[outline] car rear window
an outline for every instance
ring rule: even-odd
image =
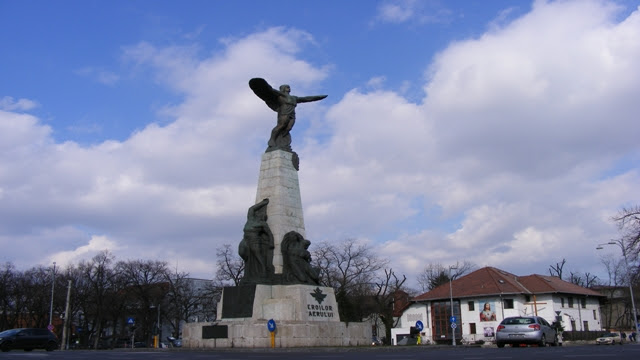
[[[506,318],[508,319],[504,319],[503,324],[508,325],[524,325],[531,324],[535,323],[534,319],[530,318]]]

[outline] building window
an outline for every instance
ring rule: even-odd
[[[588,321],[584,320],[586,321],[583,321],[583,331],[589,331],[589,326]]]
[[[471,323],[469,324],[470,328],[470,334],[476,334],[476,325],[475,323]]]
[[[504,299],[503,301],[503,305],[505,309],[512,309],[514,308],[514,304],[513,299]]]
[[[574,301],[573,297],[569,297],[568,300],[568,306],[569,308],[573,308],[574,306]]]
[[[581,306],[582,308],[586,308],[586,298],[582,298],[581,300],[580,298]]]
[[[564,308],[565,306],[565,299],[563,298],[561,298],[561,307]]]
[[[475,309],[474,303],[473,301],[469,301],[468,304],[468,310],[470,311],[474,311]]]
[[[577,330],[576,328],[576,324],[575,320],[570,320],[571,327],[571,331],[575,331]]]
[[[593,311],[593,316],[594,320],[597,320],[597,313],[595,309]]]

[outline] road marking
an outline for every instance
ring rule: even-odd
[[[612,357],[619,356],[616,354],[578,354],[572,355],[574,354],[571,354],[567,355],[563,355],[563,357],[606,357]]]

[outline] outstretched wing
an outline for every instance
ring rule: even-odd
[[[252,78],[249,82],[250,87],[256,95],[264,101],[272,110],[277,111],[280,105],[278,99],[278,95],[275,91],[264,79],[260,78]]]

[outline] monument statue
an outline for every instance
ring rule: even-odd
[[[284,236],[281,247],[283,258],[283,275],[285,284],[306,284],[319,285],[319,277],[318,270],[311,266],[311,255],[308,249],[311,243],[309,240],[304,239],[302,235],[294,231],[290,231]]]
[[[372,334],[371,324],[362,322],[340,322],[340,312],[334,289],[320,284],[320,269],[312,266],[312,257],[309,248],[311,242],[305,239],[305,230],[298,174],[298,155],[291,150],[291,132],[296,120],[295,109],[298,103],[322,100],[326,95],[298,97],[290,94],[291,90],[288,85],[283,85],[276,91],[264,79],[254,78],[249,81],[249,86],[277,115],[277,123],[271,133],[267,150],[262,154],[255,203],[248,210],[242,238],[238,245],[238,252],[244,263],[244,276],[236,286],[225,286],[218,304],[215,322],[199,322],[185,323],[183,329],[183,346],[190,348],[256,348],[274,346],[275,333],[264,327],[266,322],[271,330],[278,321],[278,347],[361,346],[370,345]]]
[[[267,206],[270,199],[265,199],[260,202],[250,207],[248,211],[246,223],[244,227],[244,235],[238,249],[239,254],[245,263],[244,276],[241,281],[241,284],[267,284],[272,282],[274,277],[275,272],[273,264],[274,242],[274,237],[267,223]]]
[[[249,85],[253,92],[267,104],[270,108],[278,113],[276,126],[273,128],[266,152],[273,151],[278,149],[291,152],[291,137],[290,132],[294,125],[296,120],[295,109],[298,103],[312,102],[321,100],[327,97],[327,95],[322,95],[298,97],[290,94],[291,89],[289,85],[281,85],[279,90],[273,89],[263,78],[254,78],[249,81]]]

